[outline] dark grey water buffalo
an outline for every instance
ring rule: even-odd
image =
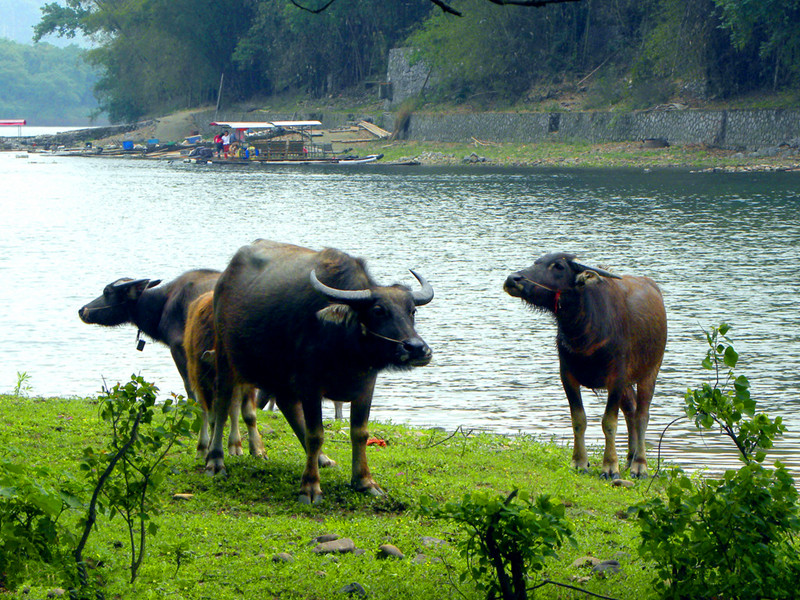
[[[101,296],[79,309],[79,316],[84,323],[108,326],[133,325],[149,337],[168,346],[188,394],[193,397],[188,375],[186,357],[183,345],[184,332],[190,304],[202,294],[213,290],[221,272],[215,270],[199,269],[187,271],[171,282],[159,286],[160,280],[121,278],[106,286]]]
[[[213,307],[213,292],[206,292],[194,301],[189,307],[184,337],[184,344],[189,382],[195,397],[203,412],[203,419],[198,441],[197,450],[198,458],[205,459],[210,441],[209,426],[214,415],[213,406],[216,379],[215,338]],[[250,454],[259,457],[264,456],[264,445],[258,430],[255,404],[257,391],[251,385],[239,386],[233,395],[229,408],[231,423],[228,441],[228,452],[232,455],[239,455],[243,453],[238,421],[240,412],[248,429],[248,441]]]
[[[247,382],[275,396],[277,404],[306,450],[306,463],[300,487],[300,501],[315,502],[322,498],[318,469],[323,441],[321,398],[351,403],[352,486],[357,490],[380,494],[380,489],[371,476],[366,457],[369,412],[378,373],[385,368],[408,368],[427,364],[431,359],[431,350],[414,329],[415,308],[433,300],[433,288],[420,276],[415,274],[422,287],[414,292],[401,285],[379,286],[368,275],[364,262],[332,248],[318,251],[286,244],[260,240],[237,251],[215,288],[214,307],[217,338],[217,377],[216,419],[224,419],[234,386]],[[221,431],[216,428],[207,459],[207,473],[224,471]]]
[[[621,405],[628,430],[628,464],[632,477],[646,477],[645,434],[649,418],[649,410],[666,343],[667,327],[666,314],[661,293],[657,285],[647,277],[619,276],[577,263],[573,254],[553,253],[538,258],[533,266],[509,275],[504,286],[506,292],[521,299],[534,308],[553,314],[558,325],[557,342],[561,378],[569,403],[574,434],[573,467],[582,470],[589,468],[584,439],[586,419],[579,388],[608,389],[608,399],[602,423],[605,440],[602,476],[619,479],[619,467],[615,446],[618,412]]]

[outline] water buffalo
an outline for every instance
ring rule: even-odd
[[[194,398],[188,376],[187,364],[183,341],[189,305],[202,294],[213,290],[221,272],[215,270],[199,269],[187,271],[169,283],[159,286],[160,280],[121,278],[106,286],[101,296],[79,309],[79,316],[84,323],[108,326],[133,325],[153,340],[166,344],[170,349],[173,359],[182,378],[188,395]]]
[[[205,459],[209,444],[209,416],[214,417],[213,407],[216,373],[214,315],[213,314],[213,292],[206,292],[189,305],[184,338],[184,347],[187,360],[187,368],[190,385],[195,397],[203,412],[203,420],[197,446],[197,457]],[[228,449],[229,455],[242,455],[241,437],[238,423],[240,410],[247,427],[250,454],[259,457],[264,456],[264,446],[257,428],[257,421],[255,405],[256,391],[252,386],[243,385],[233,395],[229,409],[231,422]],[[224,426],[224,422],[220,422],[220,427]]]
[[[618,411],[622,407],[628,430],[628,465],[632,477],[646,477],[645,434],[649,418],[649,409],[666,342],[667,328],[666,314],[661,293],[657,285],[647,277],[619,276],[577,263],[573,254],[553,253],[539,257],[531,267],[509,275],[504,286],[506,293],[520,298],[533,308],[553,314],[558,326],[557,341],[561,379],[569,403],[574,436],[573,467],[585,471],[589,465],[584,440],[586,417],[579,388],[608,389],[608,399],[602,423],[605,440],[602,477],[619,478],[619,465],[615,447]]]
[[[379,286],[368,275],[364,262],[335,249],[317,251],[288,244],[259,240],[237,252],[215,286],[214,307],[217,341],[217,389],[215,410],[217,420],[224,419],[235,385],[248,382],[276,397],[277,404],[306,450],[306,463],[300,486],[300,502],[316,502],[322,499],[318,468],[323,440],[321,397],[351,404],[352,488],[375,494],[382,493],[372,477],[366,460],[367,425],[377,373],[386,368],[407,368],[429,364],[432,351],[414,330],[415,307],[432,301],[433,289],[421,276],[414,274],[422,288],[413,292],[401,285]],[[216,428],[207,458],[206,471],[213,474],[224,470],[221,432]]]

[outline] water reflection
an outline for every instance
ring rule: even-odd
[[[0,344],[0,390],[12,390],[18,370],[30,373],[35,395],[85,395],[95,394],[103,382],[123,380],[136,371],[158,382],[163,391],[182,391],[167,349],[153,344],[136,353],[134,329],[95,329],[79,322],[76,309],[120,276],[169,279],[193,267],[223,268],[236,248],[261,236],[314,247],[333,246],[366,258],[377,281],[414,283],[407,269],[418,269],[436,288],[436,300],[419,311],[417,329],[435,351],[432,365],[406,373],[387,373],[379,380],[373,413],[376,420],[530,433],[567,440],[571,437],[566,401],[558,378],[554,324],[548,316],[531,312],[501,290],[505,277],[547,251],[570,250],[586,261],[625,273],[648,274],[662,286],[669,319],[667,352],[657,387],[648,440],[654,444],[661,429],[681,412],[683,392],[703,381],[698,365],[706,350],[701,328],[725,320],[735,325],[731,333],[741,357],[738,371],[748,376],[763,410],[782,415],[791,432],[776,454],[800,473],[800,425],[795,417],[800,401],[800,325],[795,278],[800,230],[797,174],[693,174],[682,171],[546,171],[415,169],[374,166],[366,169],[226,169],[171,163],[41,157],[23,160],[0,154],[0,172],[4,188],[0,226]],[[669,430],[662,452],[666,459],[694,466],[736,465],[734,449],[684,424]],[[590,440],[601,444],[600,420],[604,402],[585,392]]]

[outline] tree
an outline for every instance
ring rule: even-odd
[[[734,46],[741,51],[749,47],[757,47],[760,58],[772,65],[772,86],[775,90],[782,81],[796,82],[800,74],[800,0],[713,0],[722,12],[722,24],[730,33]]]

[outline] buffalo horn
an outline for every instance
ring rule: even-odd
[[[319,281],[313,269],[310,274],[310,281],[315,290],[321,293],[331,300],[338,302],[347,304],[356,303],[362,303],[371,300],[373,296],[371,290],[339,290],[328,286]]]
[[[122,281],[114,282],[113,287],[126,289],[133,286],[140,285],[144,284],[148,288],[158,284],[162,280],[156,280],[152,282],[148,279],[136,279],[138,280]]]
[[[425,278],[420,275],[413,270],[409,270],[418,281],[423,289],[412,292],[413,299],[416,306],[424,305],[430,302],[434,296],[434,292],[432,287]]]
[[[587,266],[574,262],[572,262],[573,265],[583,271],[585,270],[594,272],[603,277],[621,279],[622,277],[618,275],[612,273],[603,269],[592,267]]]

